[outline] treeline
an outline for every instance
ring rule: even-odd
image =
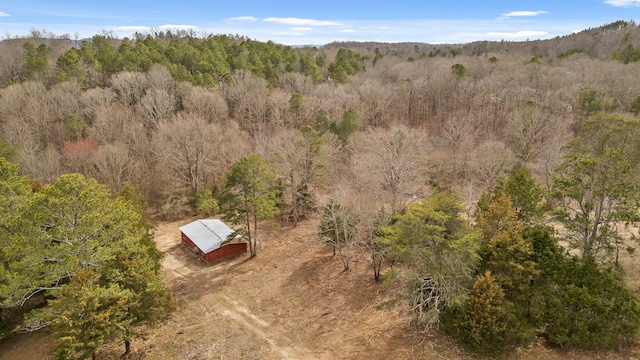
[[[48,85],[74,79],[84,88],[108,86],[110,77],[120,71],[148,72],[155,64],[164,65],[176,81],[186,81],[197,85],[214,86],[220,82],[228,82],[235,71],[248,71],[266,80],[270,87],[277,87],[281,74],[298,73],[308,76],[313,83],[319,83],[329,76],[346,81],[345,77],[363,69],[362,58],[350,50],[343,49],[338,55],[334,64],[326,71],[326,54],[314,48],[300,50],[270,42],[260,42],[239,36],[211,35],[202,38],[180,33],[174,35],[169,31],[155,36],[138,34],[134,39],[125,38],[121,40],[98,34],[89,40],[80,41],[60,54],[54,54],[53,48],[47,45],[47,41],[38,41],[39,45],[31,41],[23,41],[21,61],[3,74],[1,83],[5,85],[32,80],[41,80]],[[11,44],[5,43],[5,48],[10,48]]]
[[[594,28],[585,29],[574,33],[545,40],[510,41],[506,40],[494,41],[478,41],[466,44],[394,43],[366,42],[335,42],[325,45],[323,49],[335,49],[344,48],[359,51],[374,51],[383,55],[391,55],[416,58],[433,57],[479,56],[486,56],[491,53],[515,52],[524,55],[528,54],[531,56],[542,55],[550,59],[555,59],[572,52],[580,52],[594,58],[602,60],[611,58],[613,54],[628,45],[632,45],[637,49],[640,45],[638,25],[632,20],[626,21],[620,20]],[[625,40],[630,42],[621,47]]]
[[[216,185],[233,162],[254,151],[261,151],[274,136],[286,129],[296,131],[303,125],[340,123],[347,112],[358,117],[353,131],[359,138],[392,136],[395,127],[404,127],[421,136],[413,150],[424,155],[414,167],[416,172],[424,174],[422,184],[459,189],[466,199],[475,201],[480,190],[492,184],[500,173],[523,162],[543,184],[549,184],[555,168],[562,156],[563,147],[587,117],[598,111],[634,117],[639,108],[640,88],[633,80],[640,71],[634,64],[592,59],[579,53],[550,63],[544,60],[532,61],[528,55],[494,54],[488,58],[468,57],[420,59],[409,61],[393,56],[373,57],[342,51],[328,59],[322,71],[345,73],[317,85],[308,75],[295,72],[280,74],[276,88],[249,70],[237,70],[213,87],[196,86],[186,81],[177,81],[165,65],[154,65],[148,72],[120,71],[107,78],[108,85],[85,88],[86,83],[71,80],[50,84],[44,81],[26,81],[0,90],[0,132],[6,154],[21,167],[21,171],[35,180],[49,183],[66,172],[79,172],[98,179],[117,192],[125,181],[134,184],[154,208],[182,214],[192,192]],[[360,140],[348,141],[343,132],[342,138],[330,142],[336,159],[329,161],[335,174],[348,178],[353,176],[344,160],[368,156]],[[418,187],[406,193],[422,193]]]

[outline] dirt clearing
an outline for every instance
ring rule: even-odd
[[[402,312],[406,304],[400,300],[395,307],[378,306],[390,299],[381,283],[375,283],[367,253],[354,251],[350,270],[343,273],[341,261],[328,246],[320,245],[312,240],[317,228],[317,221],[304,221],[294,228],[286,225],[274,231],[263,225],[256,258],[250,259],[245,255],[208,265],[180,243],[179,227],[193,220],[186,219],[182,221],[160,223],[155,233],[156,246],[165,254],[162,264],[166,282],[178,304],[178,309],[168,322],[150,332],[146,340],[138,339],[132,345],[132,359],[356,359],[479,359],[462,350],[453,340],[441,334],[426,335],[411,325],[412,317]],[[43,353],[50,347],[51,338],[46,331],[0,341],[0,359],[46,359]],[[535,345],[510,353],[508,358],[523,359],[629,359],[640,358],[640,354],[633,349],[621,353],[565,352]],[[112,344],[98,351],[98,359],[119,359],[124,349],[122,344]]]

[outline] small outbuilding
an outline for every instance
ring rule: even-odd
[[[229,240],[229,236],[233,234],[234,230],[229,227],[219,219],[204,219],[197,220],[181,227],[180,227],[182,242],[195,253],[197,253],[204,262],[212,262],[220,259],[237,255],[247,252],[247,242],[238,241],[238,237],[233,237]]]

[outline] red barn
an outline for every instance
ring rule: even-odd
[[[221,221],[217,219],[201,219],[180,227],[182,242],[193,251],[198,254],[203,261],[208,262],[212,262],[224,258],[244,253],[247,251],[247,242],[237,242],[235,238],[227,239],[234,231]]]

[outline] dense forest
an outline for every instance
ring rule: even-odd
[[[640,176],[640,30],[634,22],[621,21],[555,39],[520,42],[484,42],[454,45],[360,43],[333,43],[325,46],[297,48],[230,35],[197,36],[188,32],[159,32],[118,39],[105,33],[81,41],[36,31],[28,37],[0,41],[0,301],[0,334],[52,325],[57,338],[55,355],[60,358],[85,358],[114,336],[127,341],[170,314],[173,304],[159,278],[159,255],[149,239],[149,212],[161,219],[223,213],[249,237],[253,257],[259,219],[272,219],[293,225],[313,215],[321,219],[317,238],[333,246],[348,271],[350,253],[357,245],[370,253],[374,279],[406,283],[409,302],[421,327],[442,329],[476,352],[495,353],[511,346],[530,343],[537,335],[561,347],[618,348],[635,342],[640,324],[640,308],[619,261],[622,252],[634,252],[637,236]],[[96,314],[82,319],[85,332],[73,332],[73,318],[80,313]],[[403,265],[381,275],[382,264],[389,261]]]

